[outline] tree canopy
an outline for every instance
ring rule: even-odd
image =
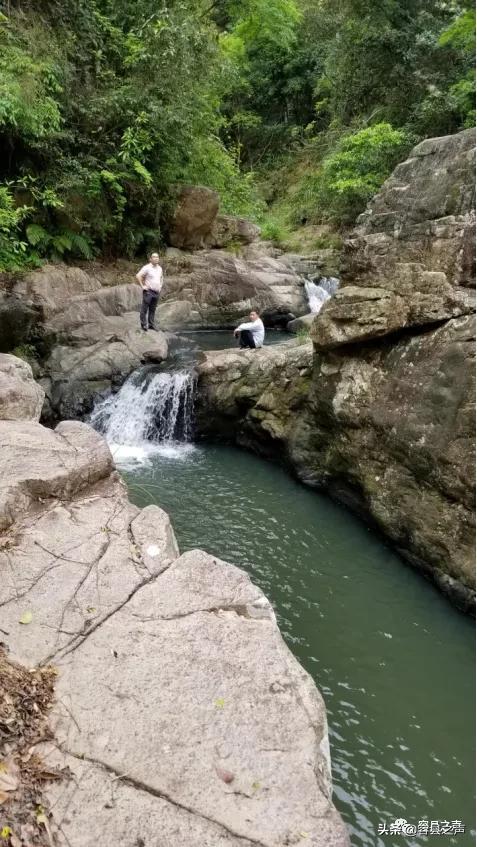
[[[349,222],[414,140],[430,135],[455,132],[474,123],[474,9],[464,0],[293,0],[71,0],[9,0],[0,5],[0,266],[13,269],[48,258],[136,253],[156,241],[176,183],[208,184],[219,192],[223,210],[259,218],[267,212],[256,183],[298,157],[306,157],[307,167],[295,216],[316,219],[329,217],[338,225]]]

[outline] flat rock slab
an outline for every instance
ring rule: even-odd
[[[49,764],[64,767],[64,778],[47,785],[46,796],[53,830],[64,847],[92,847],[96,844],[152,847],[250,845],[273,847],[303,843],[323,847],[349,846],[347,831],[332,804],[326,708],[313,682],[282,641],[270,603],[244,572],[198,550],[181,556],[167,515],[155,505],[141,510],[130,504],[105,441],[87,425],[75,422],[62,423],[53,431],[31,422],[0,421],[0,598],[2,637],[7,641],[11,657],[26,664],[53,663],[58,671],[55,706],[51,714],[52,740],[39,751]]]
[[[328,740],[324,705],[309,676],[301,669],[281,639],[270,605],[244,572],[197,550],[187,553],[137,593],[127,603],[59,662],[58,701],[54,725],[59,750],[83,769],[86,762],[95,767],[95,778],[106,784],[122,780],[143,795],[166,801],[179,820],[191,813],[199,826],[193,827],[186,844],[198,846],[215,833],[230,843],[277,845],[308,843],[319,845],[347,844],[345,832],[329,799],[330,789]],[[84,831],[70,804],[66,821],[61,824],[68,844],[84,846]],[[59,783],[49,791],[54,807],[69,789]],[[113,837],[114,829],[102,834],[106,844]],[[165,832],[163,844],[176,843]],[[72,797],[73,809],[78,807],[78,796]]]

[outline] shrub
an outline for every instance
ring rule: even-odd
[[[394,129],[389,123],[380,123],[344,137],[338,144],[336,149],[324,159],[316,179],[316,201],[324,218],[343,225],[352,223],[365,208],[367,203],[380,188],[395,166],[404,156],[411,146],[412,140],[406,132]]]
[[[319,166],[304,176],[295,195],[292,200],[295,222],[321,223],[328,221],[341,226],[350,225],[365,208],[367,203],[380,188],[395,166],[407,153],[413,142],[412,137],[403,130],[397,130],[387,123],[379,123],[334,140],[330,150],[324,157]]]
[[[0,270],[14,271],[20,269],[27,264],[27,245],[21,236],[21,224],[28,211],[26,206],[16,207],[12,194],[6,186],[0,186]]]

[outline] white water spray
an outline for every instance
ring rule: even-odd
[[[309,304],[310,312],[317,315],[321,310],[325,302],[331,298],[336,292],[339,286],[339,280],[335,277],[321,277],[317,283],[311,280],[305,280],[305,289]]]
[[[91,425],[105,436],[115,458],[119,463],[144,461],[152,453],[159,452],[166,456],[176,456],[192,448],[194,397],[194,375],[189,371],[151,373],[140,371],[131,375],[119,392],[106,398],[98,403],[92,413],[90,420]]]

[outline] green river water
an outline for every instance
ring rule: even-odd
[[[324,695],[329,719],[335,801],[349,827],[353,847],[415,847],[433,845],[468,847],[475,843],[474,714],[475,684],[474,623],[456,611],[434,587],[402,561],[385,542],[343,508],[292,479],[282,468],[232,447],[173,443],[168,425],[179,407],[172,395],[184,405],[190,395],[175,373],[189,373],[199,349],[221,348],[235,344],[230,333],[186,333],[175,342],[163,374],[150,368],[123,388],[117,399],[111,398],[94,422],[106,434],[129,487],[131,499],[141,506],[154,502],[170,513],[182,552],[198,547],[246,569],[274,605],[284,638]],[[379,824],[389,825],[398,818],[417,825],[420,821],[463,821],[466,833],[414,836],[379,834]],[[290,336],[268,332],[267,343],[280,343]]]
[[[171,515],[182,552],[198,547],[246,569],[274,604],[283,635],[293,652],[315,680],[326,701],[330,727],[335,801],[350,829],[354,847],[397,847],[427,844],[469,846],[474,843],[474,753],[473,742],[475,678],[472,622],[453,609],[439,593],[348,511],[291,479],[282,469],[235,448],[191,445],[176,449],[166,448],[150,455],[147,463],[124,471],[132,500],[141,506],[156,502]],[[424,836],[378,835],[379,823],[390,823],[399,817],[413,823],[426,819],[465,822],[466,834]]]

